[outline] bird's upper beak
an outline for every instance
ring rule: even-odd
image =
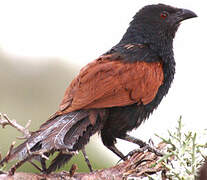
[[[192,18],[197,17],[197,16],[194,12],[187,9],[178,9],[178,10],[174,15],[173,19],[174,23],[177,23],[175,24],[179,23],[184,20]]]

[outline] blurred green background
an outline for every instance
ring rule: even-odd
[[[63,60],[59,59],[30,59],[22,57],[22,58],[9,55],[0,50],[0,112],[8,115],[10,119],[16,119],[19,124],[25,125],[28,120],[32,120],[30,127],[31,132],[37,130],[42,123],[48,119],[48,117],[56,111],[67,87],[71,81],[79,71],[79,67],[76,65],[67,63]],[[94,168],[97,169],[110,166],[115,162],[109,155],[110,151],[102,152],[107,149],[102,145],[100,137],[96,136],[92,137],[90,142],[86,148],[89,158]],[[15,129],[6,125],[5,129],[0,128],[0,151],[4,157],[10,145],[15,139],[16,145],[23,141],[17,140],[16,137],[22,135]],[[73,162],[74,163],[78,164],[78,171],[86,172],[88,169],[84,160],[81,152],[76,156],[62,169],[68,170]],[[38,172],[33,166],[26,162],[18,171],[34,172]],[[6,168],[7,170],[14,162],[8,164]]]

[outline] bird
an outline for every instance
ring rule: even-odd
[[[128,132],[140,126],[153,112],[167,94],[173,81],[175,72],[175,62],[173,48],[173,41],[176,33],[182,21],[198,16],[192,11],[187,9],[177,8],[169,5],[161,4],[153,4],[151,5],[146,5],[137,12],[130,23],[128,28],[119,42],[106,52],[82,68],[79,73],[69,85],[65,92],[63,99],[57,111],[44,123],[40,126],[39,130],[33,132],[29,138],[10,152],[10,156],[2,160],[0,164],[18,158],[24,163],[31,158],[41,161],[42,167],[45,173],[51,173],[65,164],[79,151],[84,149],[85,145],[89,142],[91,136],[98,132],[104,145],[122,159],[126,159],[122,152],[115,146],[117,139],[122,139],[140,145],[141,148],[147,144],[142,141],[129,135]],[[46,168],[45,159],[36,152],[41,152],[48,157],[57,150],[59,153],[53,160],[50,165]]]

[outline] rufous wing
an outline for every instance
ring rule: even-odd
[[[164,77],[161,62],[150,62],[137,61],[132,63],[130,62],[125,62],[117,59],[115,60],[111,60],[109,55],[105,55],[94,61],[82,68],[78,76],[72,81],[70,85],[67,89],[64,96],[62,103],[60,105],[59,113],[63,114],[77,110],[82,109],[89,109],[106,108],[120,106],[125,106],[137,103],[149,104],[155,97],[160,86],[161,86]]]

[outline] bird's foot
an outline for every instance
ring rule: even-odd
[[[137,149],[135,149],[129,152],[125,157],[128,158],[132,156],[136,153],[145,153],[143,152],[148,151],[154,153],[158,156],[163,156],[164,154],[157,149],[153,147],[151,147],[151,146],[147,144],[141,148]]]
[[[162,153],[154,147],[153,142],[152,143],[151,139],[149,143],[153,145],[152,146],[148,144],[140,139],[133,137],[127,134],[124,136],[118,138],[128,141],[129,142],[131,142],[140,146],[140,149],[134,151],[137,152],[143,152],[147,150],[150,152],[154,153],[158,156],[163,156],[164,154]],[[132,150],[127,156],[124,157],[128,157],[131,153],[132,155],[134,154]]]

